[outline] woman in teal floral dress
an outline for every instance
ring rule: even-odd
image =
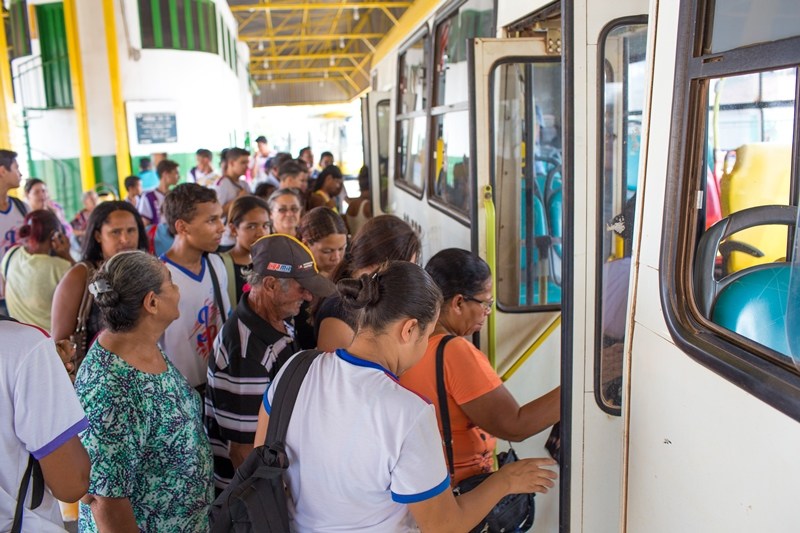
[[[89,288],[101,310],[106,328],[90,349],[79,371],[75,386],[91,426],[80,436],[92,462],[89,492],[81,502],[79,526],[81,532],[197,533],[208,531],[207,510],[213,498],[213,458],[203,429],[201,399],[159,349],[157,341],[168,325],[178,317],[179,292],[165,266],[154,257],[136,251],[117,254],[99,270]]]

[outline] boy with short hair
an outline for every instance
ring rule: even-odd
[[[137,209],[142,217],[145,226],[154,225],[158,225],[161,219],[161,215],[160,210],[165,198],[171,187],[177,184],[179,177],[178,163],[167,159],[158,162],[157,169],[159,180],[158,188],[145,192],[138,204]]]
[[[17,243],[16,230],[22,225],[28,209],[22,201],[9,195],[9,191],[18,187],[21,182],[21,173],[16,159],[18,154],[10,150],[0,149],[0,262],[7,250]],[[0,314],[6,314],[4,296],[3,284],[0,282]]]
[[[161,340],[160,344],[169,358],[191,385],[202,392],[207,380],[208,357],[212,351],[213,343],[231,308],[227,290],[228,281],[224,264],[219,256],[213,253],[218,247],[223,234],[222,209],[213,190],[191,183],[185,183],[176,187],[166,196],[163,206],[163,215],[175,239],[168,251],[160,257],[170,271],[173,281],[180,289],[179,318],[170,324]]]
[[[201,148],[196,151],[196,165],[189,172],[187,176],[187,182],[192,183],[196,183],[208,187],[214,184],[219,175],[212,166],[212,160],[213,156],[210,150]]]
[[[142,193],[142,183],[140,178],[134,174],[125,178],[124,183],[126,191],[126,201],[131,204],[136,208]]]
[[[304,195],[308,188],[308,172],[305,163],[297,160],[291,159],[280,165],[279,174],[280,188],[292,188],[300,190]]]

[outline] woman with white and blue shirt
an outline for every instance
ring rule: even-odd
[[[506,465],[474,490],[456,498],[451,491],[434,409],[430,402],[401,386],[397,377],[421,359],[438,316],[442,293],[424,270],[411,262],[397,261],[384,264],[375,274],[339,281],[338,288],[343,302],[357,314],[358,331],[350,347],[321,355],[314,361],[301,387],[287,434],[287,453],[290,464],[286,477],[291,496],[290,513],[293,531],[403,532],[408,531],[467,531],[474,527],[501,498],[512,493],[546,492],[556,474],[541,466],[554,463],[544,459],[529,459]],[[263,445],[276,383],[283,377],[280,371],[266,392],[259,417],[255,443]]]

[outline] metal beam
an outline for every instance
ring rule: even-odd
[[[317,73],[323,72],[334,73],[347,73],[353,70],[349,67],[330,67],[326,64],[325,66],[315,67],[311,66],[307,67],[291,68],[285,69],[281,68],[277,69],[259,69],[251,70],[251,75],[264,75],[271,74],[274,76],[285,74],[294,74]]]
[[[385,34],[381,33],[358,34],[346,33],[337,33],[335,34],[310,34],[303,37],[306,40],[312,40],[316,41],[321,40],[337,40],[341,39],[348,40],[358,40],[379,39],[383,38]],[[239,40],[246,42],[271,41],[300,41],[299,35],[265,35],[257,36],[249,35],[247,36],[240,36]]]
[[[410,1],[404,1],[388,0],[384,2],[376,1],[358,2],[324,3],[315,2],[311,3],[276,3],[272,2],[250,5],[242,5],[230,6],[230,10],[234,13],[239,12],[253,12],[258,10],[277,11],[287,11],[334,10],[342,8],[360,8],[358,9],[373,8],[379,9],[386,8],[399,8],[403,9],[411,6],[414,3]]]
[[[349,59],[353,60],[362,59],[369,55],[365,52],[361,53],[346,53],[332,52],[330,53],[298,54],[294,55],[281,55],[251,56],[250,61],[259,63],[265,60],[270,61],[282,62],[295,61],[305,61],[324,60],[329,61],[331,57],[338,59]]]
[[[116,27],[115,0],[103,0],[103,15],[109,70],[109,75],[115,135],[115,147],[119,198],[122,199],[122,195],[125,188],[125,178],[131,174],[130,154],[124,102],[123,98]]]
[[[279,84],[297,84],[297,85],[309,83],[332,82],[342,77],[338,75],[331,76],[327,78],[321,77],[289,78],[277,78],[272,80],[260,79],[255,81],[261,86],[267,86],[272,83]]]
[[[342,76],[351,86],[356,92],[360,91],[361,87],[347,74],[343,72]]]

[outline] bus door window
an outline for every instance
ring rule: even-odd
[[[635,208],[641,144],[642,112],[644,103],[647,26],[642,20],[636,23],[612,23],[604,32],[601,40],[602,52],[601,115],[602,135],[600,139],[598,173],[597,267],[596,302],[597,323],[595,345],[595,394],[601,409],[617,415],[621,406],[622,363],[629,291]]]
[[[498,305],[509,309],[542,306],[559,307],[561,302],[561,225],[562,221],[561,162],[561,63],[557,60],[540,60],[536,62],[500,64],[493,72],[494,103],[492,120],[493,138],[494,185],[498,220],[498,242],[510,244],[498,246],[497,271]]]

